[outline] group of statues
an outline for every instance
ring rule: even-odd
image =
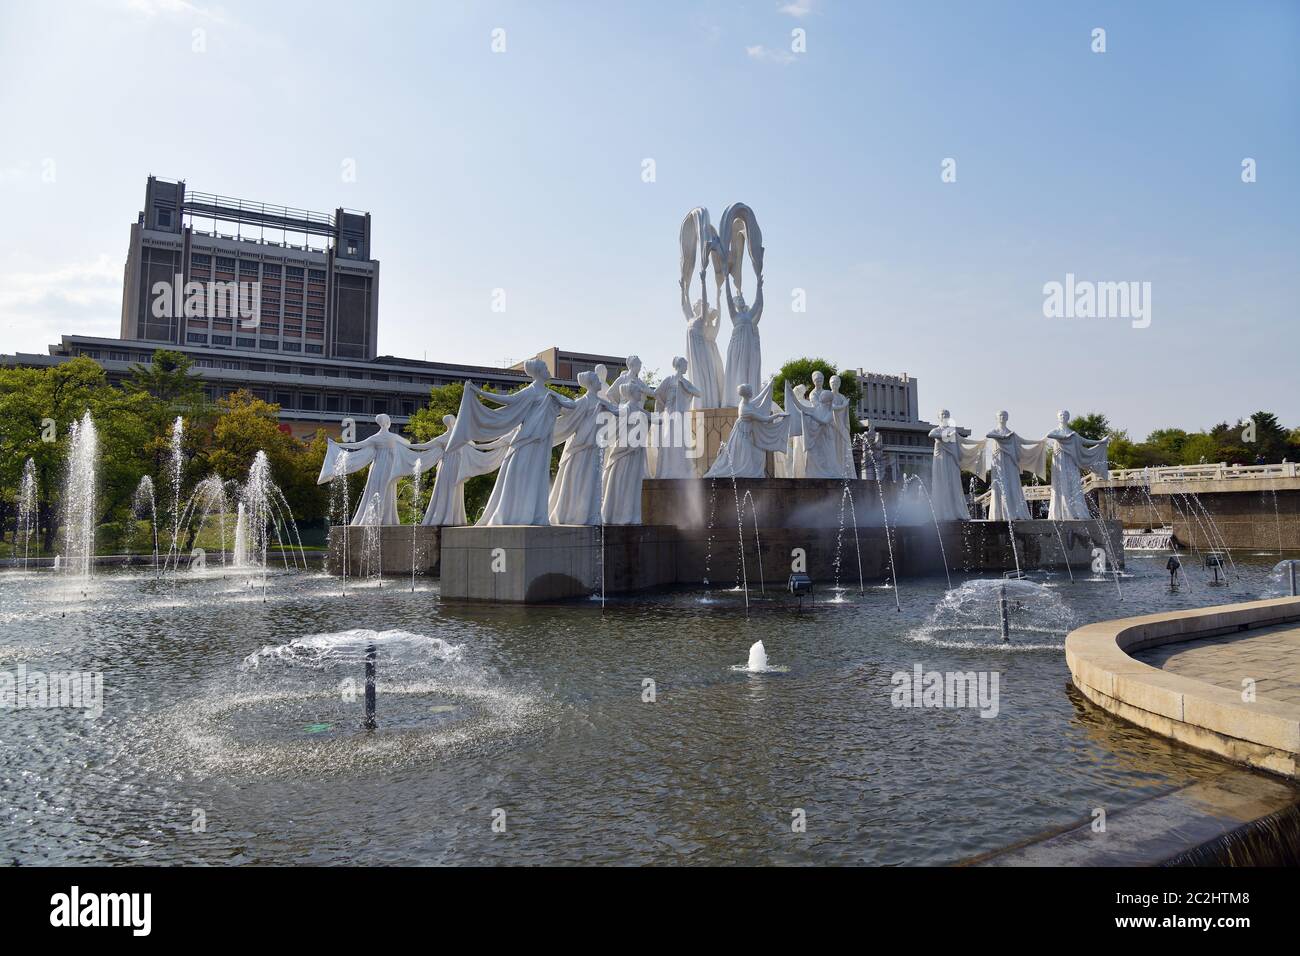
[[[360,442],[330,443],[319,480],[323,483],[368,466],[370,470],[352,524],[398,525],[397,481],[436,469],[434,488],[421,523],[431,526],[467,524],[463,485],[473,477],[499,472],[478,526],[640,524],[642,483],[645,478],[694,479],[700,449],[690,433],[693,410],[736,408],[735,423],[704,478],[763,478],[771,452],[775,478],[846,479],[857,477],[850,425],[852,411],[839,376],[813,372],[810,383],[786,383],[778,405],[771,377],[763,387],[759,323],[763,309],[763,239],[752,208],[735,202],[724,210],[718,231],[704,207],[692,208],[680,226],[681,307],[687,321],[686,355],[673,358],[673,371],[654,387],[642,378],[641,360],[633,354],[612,383],[603,364],[576,376],[582,394],[572,399],[548,387],[549,367],[538,358],[523,363],[531,383],[510,394],[492,393],[466,381],[458,415],[444,416],[445,431],[430,442],[412,443],[391,431],[388,415],[377,415],[378,431]],[[1082,438],[1068,428],[1068,413],[1060,412],[1058,428],[1037,442],[1026,442],[1008,428],[1005,411],[984,439],[964,438],[945,410],[929,436],[935,440],[930,499],[938,520],[970,520],[961,482],[962,470],[991,477],[990,519],[1019,520],[1031,517],[1018,479],[1023,470],[1044,477],[1048,449],[1053,454],[1051,519],[1088,519],[1080,472],[1086,468],[1105,474],[1107,444]],[[879,481],[883,446],[877,433],[869,432],[863,446]],[[721,304],[725,300],[732,330],[724,363],[717,344]],[[752,306],[743,290],[746,253],[756,282]],[[563,445],[554,481],[550,477],[552,449]],[[698,264],[699,297],[692,302],[691,285]]]
[[[997,425],[982,439],[964,438],[951,421],[950,412],[942,410],[939,425],[929,432],[934,444],[930,499],[937,520],[970,520],[970,514],[962,488],[961,471],[967,471],[982,476],[990,486],[988,519],[1018,521],[1032,518],[1020,481],[1021,472],[1029,472],[1041,480],[1046,478],[1048,452],[1052,455],[1051,484],[1048,520],[1091,520],[1091,515],[1081,481],[1081,472],[1090,470],[1102,478],[1107,477],[1108,439],[1094,440],[1085,438],[1069,427],[1069,411],[1058,412],[1058,427],[1038,441],[1026,441],[1008,427],[1008,412],[998,412]]]
[[[458,414],[444,416],[445,431],[430,442],[412,443],[391,431],[388,415],[376,415],[377,432],[358,442],[329,442],[318,481],[324,483],[368,466],[370,470],[359,502],[351,524],[399,524],[396,491],[398,480],[436,468],[434,487],[421,524],[429,526],[466,525],[464,485],[470,478],[499,471],[478,525],[640,524],[641,483],[648,474],[647,456],[650,419],[645,410],[646,398],[654,397],[657,405],[681,402],[690,385],[680,372],[653,389],[639,376],[640,362],[632,355],[627,368],[613,383],[607,382],[604,365],[578,375],[583,394],[572,399],[548,387],[548,368],[537,358],[523,363],[531,382],[516,392],[499,395],[466,381]],[[563,445],[554,483],[549,476],[553,447]]]

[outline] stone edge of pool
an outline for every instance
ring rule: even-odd
[[[1175,674],[1133,659],[1131,652],[1168,644],[1300,621],[1300,598],[1289,597],[1097,622],[1071,631],[1065,642],[1066,660],[1075,685],[1091,702],[1126,721],[1199,750],[1293,779],[1300,779],[1300,707],[1260,699],[1250,704],[1243,701],[1239,692]]]

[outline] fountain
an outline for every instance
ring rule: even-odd
[[[132,506],[132,517],[136,520],[142,520],[147,513],[149,519],[151,533],[152,563],[155,574],[159,573],[159,555],[157,523],[157,510],[154,486],[150,476],[146,475],[141,478],[133,495]]]
[[[910,639],[951,648],[1006,648],[1024,650],[1060,649],[1064,647],[1064,637],[1073,625],[1073,616],[1059,595],[1043,585],[1023,579],[995,579],[981,578],[968,581],[944,594],[926,622],[909,635]]]
[[[15,539],[13,553],[17,558],[19,541],[22,546],[22,559],[24,572],[28,569],[31,537],[38,523],[38,492],[34,461],[29,457],[24,464],[17,500],[17,517],[15,527]]]
[[[99,440],[95,424],[88,410],[78,422],[73,422],[70,429],[67,466],[62,502],[65,548],[62,563],[66,570],[85,579],[90,576],[94,560],[96,520],[96,472],[99,450]]]

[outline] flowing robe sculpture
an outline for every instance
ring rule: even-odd
[[[680,232],[681,260],[681,307],[687,322],[686,359],[700,394],[691,397],[691,408],[722,408],[725,371],[717,343],[720,320],[720,304],[724,270],[724,259],[718,234],[710,223],[707,209],[698,207],[691,211],[683,221]],[[689,286],[697,258],[700,266],[700,297],[692,306]],[[713,267],[715,291],[714,306],[709,306],[707,282],[709,264]]]
[[[645,401],[654,395],[654,391],[641,377],[642,362],[637,355],[629,355],[624,369],[609,386],[607,394],[608,399],[621,405],[621,385],[631,384],[635,390],[631,399],[640,408],[644,408]],[[654,448],[649,448],[644,459],[646,466],[645,478],[652,477],[654,465]]]
[[[804,478],[805,461],[804,442],[802,431],[802,419],[791,406],[791,402],[787,398],[785,409],[789,413],[787,444],[785,451],[774,454],[774,469],[776,477],[793,478]],[[807,385],[802,384],[793,387],[793,393],[800,403],[808,404],[806,395]]]
[[[414,447],[432,453],[437,465],[434,487],[422,521],[423,526],[459,526],[467,524],[467,519],[464,496],[464,484],[471,478],[490,473],[499,467],[508,448],[509,435],[481,444],[465,440],[463,430],[458,437],[455,432],[456,416],[446,415],[443,419],[446,430],[431,441]],[[447,450],[454,436],[460,443]]]
[[[1086,439],[1068,427],[1069,413],[1063,410],[1058,415],[1058,428],[1047,435],[1045,440],[1050,441],[1052,454],[1051,487],[1049,520],[1090,520],[1092,516],[1088,507],[1081,480],[1081,470],[1090,470],[1103,479],[1108,477],[1108,439],[1094,440]]]
[[[654,408],[658,421],[655,430],[655,477],[663,479],[687,479],[696,477],[693,460],[688,455],[687,443],[690,438],[691,403],[700,397],[700,389],[684,376],[689,362],[681,356],[673,359],[674,373],[663,380],[654,392]]]
[[[998,425],[987,434],[984,472],[990,483],[989,520],[1027,520],[1032,517],[1020,481],[1020,472],[1032,472],[1042,479],[1046,477],[1047,441],[1027,442],[1007,427],[1008,413],[1003,411],[998,414]]]
[[[603,478],[603,498],[601,512],[603,523],[613,525],[632,525],[641,523],[642,483],[646,473],[646,438],[649,434],[649,419],[645,412],[639,390],[634,383],[626,382],[618,387],[620,402],[618,412],[620,420],[619,440],[606,450]]]
[[[551,524],[596,525],[601,523],[602,448],[599,441],[602,410],[617,415],[618,405],[599,396],[601,382],[596,372],[582,372],[577,378],[586,391],[574,401],[574,407],[563,412],[555,427],[554,441],[565,443],[549,498],[549,518]]]
[[[727,406],[736,405],[737,388],[744,383],[752,386],[762,380],[761,361],[761,344],[758,326],[763,310],[763,250],[760,230],[752,210],[743,203],[736,203],[726,209],[723,214],[720,242],[727,261],[726,296],[732,331],[728,346],[722,402]],[[754,305],[747,305],[742,290],[743,261],[746,247],[757,282]]]
[[[945,410],[940,413],[940,425],[928,433],[934,441],[931,482],[931,502],[936,519],[941,521],[970,520],[970,514],[961,483],[961,471],[977,472],[985,441],[963,438],[951,424],[949,412]]]
[[[803,402],[796,395],[788,380],[785,387],[785,408],[790,416],[790,429],[799,428],[803,441],[803,454],[802,477],[811,478],[844,478],[837,439],[837,425],[829,391],[822,389],[820,402]]]
[[[853,456],[853,446],[850,422],[850,399],[839,391],[842,383],[840,376],[834,374],[830,380],[831,406],[835,416],[835,432],[838,452],[840,460],[840,473],[835,477],[852,478],[856,473]]]
[[[786,413],[772,408],[772,384],[770,380],[756,398],[748,384],[741,384],[737,390],[739,402],[736,422],[713,464],[704,477],[709,478],[761,478],[765,476],[765,451],[778,452],[786,450],[788,437],[788,419]]]
[[[377,432],[358,442],[342,443],[327,439],[327,449],[317,484],[326,484],[335,478],[341,456],[346,453],[342,473],[349,474],[369,465],[366,482],[350,525],[362,525],[368,508],[373,506],[372,519],[380,525],[397,525],[401,523],[397,505],[396,487],[398,479],[411,476],[415,469],[425,470],[437,460],[435,456],[425,457],[422,446],[413,446],[403,437],[390,431],[391,419],[385,414],[378,414],[375,420],[379,427]]]
[[[533,379],[529,385],[512,394],[488,393],[467,382],[453,434],[447,445],[450,451],[464,435],[475,441],[495,440],[510,435],[494,488],[477,526],[512,525],[549,525],[549,468],[556,420],[561,410],[572,408],[574,401],[546,387],[548,371],[544,362],[535,359],[525,362],[525,372]],[[501,408],[488,408],[480,399],[499,404]]]

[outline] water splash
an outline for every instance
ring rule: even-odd
[[[87,579],[90,575],[94,559],[96,518],[96,474],[99,452],[99,437],[93,420],[88,410],[79,422],[73,422],[70,431],[68,459],[62,503],[65,545],[62,567],[71,573]]]
[[[28,569],[31,537],[38,523],[38,488],[35,470],[35,464],[33,458],[28,458],[24,464],[16,505],[17,509],[16,532],[14,552],[17,556],[17,546],[21,541],[24,572]]]

